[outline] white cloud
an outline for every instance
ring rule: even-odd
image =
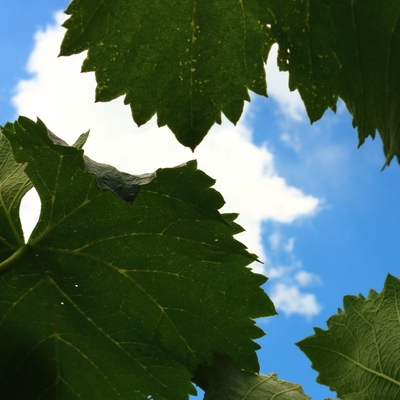
[[[271,49],[268,58],[266,70],[268,89],[268,95],[277,101],[281,109],[281,113],[290,118],[297,121],[303,121],[306,116],[305,108],[298,91],[291,92],[288,87],[288,80],[289,72],[279,71],[276,60],[277,61],[278,45],[274,44]]]
[[[277,230],[267,238],[271,249],[267,252],[269,256],[269,260],[266,264],[266,274],[270,279],[271,286],[270,295],[278,310],[284,312],[288,317],[292,314],[301,314],[309,318],[319,313],[321,308],[314,294],[304,291],[305,288],[321,284],[320,277],[303,269],[302,261],[298,260],[294,252],[295,237],[291,237],[287,239]]]
[[[122,170],[135,174],[153,171],[160,167],[169,167],[181,164],[194,158],[198,159],[199,167],[217,180],[216,187],[223,195],[227,203],[223,211],[241,213],[238,221],[247,231],[237,237],[263,260],[268,260],[263,250],[261,223],[268,220],[284,223],[290,223],[299,218],[315,214],[319,204],[319,200],[286,183],[285,179],[279,176],[274,166],[273,156],[266,147],[258,147],[251,143],[252,133],[249,123],[249,106],[245,107],[245,114],[236,127],[225,120],[221,126],[214,127],[193,155],[190,150],[181,146],[167,128],[158,128],[154,119],[139,129],[132,121],[129,107],[123,105],[122,97],[109,103],[94,103],[95,82],[93,73],[80,74],[80,67],[85,55],[56,58],[65,30],[59,26],[65,17],[60,12],[56,16],[56,24],[47,26],[45,30],[37,33],[35,37],[35,46],[28,63],[28,70],[32,75],[31,79],[19,82],[13,102],[19,114],[34,119],[38,116],[58,136],[71,143],[83,132],[91,128],[91,135],[85,147],[85,153],[97,161],[113,165]],[[292,117],[296,119],[302,118],[296,101],[279,99],[282,104],[288,104]],[[305,295],[303,308],[295,311],[307,315],[315,311],[315,306],[309,301],[309,295]],[[270,94],[276,97],[276,83],[270,83]],[[265,272],[260,264],[253,264],[256,272]],[[28,217],[28,225],[33,225],[34,217]],[[306,304],[311,304],[312,310],[306,311]],[[30,204],[34,202],[31,197]]]
[[[295,313],[303,315],[309,318],[317,314],[321,311],[321,307],[318,303],[314,294],[308,293],[302,293],[297,286],[284,284],[285,283],[277,283],[273,288],[270,296],[277,309],[283,310],[288,316]]]
[[[20,218],[23,226],[24,234],[27,237],[24,239],[27,239],[34,228],[39,217],[40,209],[40,200],[36,190],[33,188],[23,197],[20,210]]]
[[[311,285],[315,283],[320,283],[320,278],[317,276],[313,274],[306,271],[301,271],[296,274],[294,278],[298,285],[302,287],[306,287]]]

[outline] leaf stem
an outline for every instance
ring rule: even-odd
[[[4,274],[10,270],[14,265],[17,261],[18,261],[26,254],[30,247],[28,244],[24,244],[24,245],[20,247],[8,258],[2,262],[0,264],[0,276]]]

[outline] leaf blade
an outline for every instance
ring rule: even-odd
[[[317,381],[328,386],[337,393],[339,397],[354,400],[358,400],[382,397],[386,399],[396,399],[400,391],[400,376],[396,370],[400,354],[398,350],[398,339],[396,335],[400,321],[398,311],[398,295],[400,291],[400,280],[388,274],[382,294],[371,291],[367,299],[362,296],[344,296],[344,310],[333,316],[328,321],[328,331],[315,328],[315,334],[297,343],[301,350],[311,359],[313,368],[320,372]]]
[[[0,251],[2,259],[6,259],[13,251],[17,246],[21,246],[24,242],[24,237],[21,224],[19,217],[19,209],[21,201],[24,195],[32,188],[32,184],[24,171],[26,165],[16,163],[13,157],[9,143],[4,135],[0,132],[0,225],[1,229],[0,238]],[[7,126],[1,129],[7,129]]]
[[[199,362],[208,360],[214,351],[227,352],[244,368],[257,370],[258,364],[255,350],[259,347],[252,340],[264,334],[250,318],[276,314],[272,302],[259,287],[267,278],[251,273],[246,266],[256,259],[232,236],[242,229],[231,222],[232,216],[223,217],[217,212],[224,202],[220,194],[210,188],[214,181],[197,169],[195,161],[178,168],[158,170],[155,178],[141,188],[133,204],[109,190],[101,191],[96,182],[96,176],[87,172],[82,151],[57,142],[41,121],[34,122],[22,118],[7,133],[17,160],[30,160],[26,169],[37,189],[43,204],[40,221],[29,243],[30,252],[10,271],[0,279],[5,301],[0,304],[0,326],[9,329],[16,326],[31,339],[30,352],[37,347],[40,357],[52,362],[49,367],[54,386],[65,395],[91,397],[78,381],[79,371],[89,369],[98,391],[102,388],[111,396],[114,387],[122,398],[141,398],[151,395],[155,398],[182,398],[191,392],[190,377]],[[5,364],[16,357],[18,342],[12,343]],[[126,181],[126,175],[113,173],[113,180]],[[104,348],[114,355],[105,363]],[[29,139],[31,145],[21,149],[20,140],[25,141]],[[24,325],[17,323],[25,314]],[[29,304],[35,304],[38,310],[32,310]],[[81,368],[69,368],[71,364]]]
[[[335,110],[338,98],[342,98],[353,118],[353,126],[358,128],[359,146],[370,136],[374,139],[378,130],[384,145],[387,166],[395,155],[399,158],[400,150],[399,112],[400,108],[399,87],[400,81],[399,76],[400,58],[398,50],[400,41],[400,27],[399,23],[400,7],[397,1],[389,1],[382,5],[370,0],[339,0],[291,1],[284,4],[275,0],[271,0],[268,5],[271,12],[271,35],[280,47],[278,62],[281,69],[290,72],[289,85],[291,90],[298,89],[306,107],[311,122],[318,120],[329,107]]]
[[[95,71],[98,84],[96,94],[96,101],[108,101],[126,93],[125,103],[131,105],[133,118],[138,125],[144,124],[157,112],[159,126],[168,125],[182,144],[193,149],[198,145],[214,123],[221,123],[221,111],[235,124],[243,111],[244,101],[249,101],[248,89],[262,95],[266,95],[264,64],[269,50],[266,40],[265,10],[259,0],[240,2],[230,0],[199,4],[195,1],[183,4],[178,1],[168,3],[144,1],[97,2],[98,12],[93,13],[93,2],[73,1],[66,11],[72,17],[63,24],[68,30],[61,47],[61,55],[71,55],[89,48],[89,55],[83,66],[83,71]]]
[[[207,368],[209,384],[203,400],[211,400],[215,399],[228,400],[237,399],[256,400],[260,399],[267,400],[272,400],[278,398],[284,400],[311,400],[311,398],[305,394],[301,386],[293,383],[277,379],[277,374],[273,373],[266,375],[256,374],[241,370],[227,357],[215,354],[213,365]]]

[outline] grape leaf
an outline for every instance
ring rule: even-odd
[[[366,400],[377,399],[394,400],[400,397],[400,371],[398,367],[400,359],[400,341],[399,337],[400,323],[399,311],[400,285],[400,280],[389,274],[381,294],[371,290],[367,299],[362,296],[344,296],[344,311],[340,310],[327,321],[328,331],[315,328],[315,334],[297,343],[300,348],[312,361],[312,367],[319,372],[317,381],[330,387],[330,389],[337,392],[338,397],[348,400]]]
[[[10,146],[5,136],[0,133],[0,224],[1,228],[0,239],[0,262],[9,257],[20,246],[24,243],[24,238],[21,223],[19,217],[19,209],[22,197],[28,192],[32,185],[28,177],[24,172],[26,165],[16,163],[13,157]]]
[[[312,400],[304,392],[301,385],[277,379],[277,373],[272,373],[267,375],[257,374],[241,370],[227,357],[216,354],[214,358],[214,364],[206,369],[209,375],[209,386],[204,396],[204,400],[232,400],[236,399],[257,400],[261,399],[266,400],[280,399],[281,400]]]
[[[198,363],[210,361],[214,351],[227,354],[242,368],[257,372],[258,364],[255,350],[260,347],[251,340],[264,335],[251,318],[274,315],[275,310],[269,298],[260,288],[267,278],[250,271],[246,266],[257,258],[232,237],[242,229],[234,223],[235,215],[220,215],[217,210],[223,205],[223,197],[211,187],[214,181],[196,168],[195,161],[177,168],[157,170],[157,176],[149,175],[134,177],[85,158],[82,150],[67,146],[50,132],[40,120],[35,122],[23,117],[2,129],[12,147],[16,161],[27,163],[25,170],[39,194],[42,204],[40,219],[20,257],[9,261],[12,268],[0,277],[0,342],[3,348],[0,363],[0,392],[3,398],[34,399],[100,399],[104,398],[135,399],[183,399],[194,390],[189,381]],[[140,186],[133,203],[129,190],[132,183]]]
[[[283,2],[278,0],[268,0],[268,7],[271,13],[270,21],[272,40],[278,42],[280,47],[278,62],[281,69],[290,72],[290,80],[289,85],[292,90],[298,89],[312,122],[320,118],[328,107],[335,109],[338,97],[342,98],[353,117],[353,126],[358,127],[359,145],[363,143],[368,136],[374,137],[377,129],[383,141],[387,165],[394,156],[400,157],[400,23],[400,3],[394,0],[382,2],[370,0],[292,0]]]
[[[145,123],[157,112],[159,126],[168,125],[181,143],[193,149],[199,144],[213,124],[221,122],[221,111],[235,124],[243,111],[244,100],[249,100],[248,89],[265,96],[266,90],[264,66],[269,49],[266,40],[266,18],[268,14],[263,1],[259,0],[238,1],[224,0],[201,2],[182,2],[177,0],[166,2],[147,0],[74,0],[65,11],[72,16],[63,24],[68,30],[62,43],[60,55],[66,56],[90,49],[82,71],[95,71],[97,82],[96,101],[108,101],[125,94],[125,103],[130,104],[135,122],[140,125]]]
[[[353,117],[353,125],[358,128],[360,146],[368,136],[374,138],[377,129],[383,141],[386,164],[400,154],[400,32],[400,2],[394,0],[379,2],[372,0],[251,0],[245,1],[221,0],[210,2],[165,2],[121,0],[74,0],[65,12],[71,16],[64,24],[68,30],[61,47],[61,55],[70,55],[89,49],[88,57],[84,62],[83,71],[95,71],[97,82],[96,101],[107,101],[126,94],[125,102],[131,105],[134,120],[140,125],[146,122],[157,112],[159,126],[168,125],[181,143],[194,149],[215,122],[220,123],[221,111],[233,122],[237,122],[242,112],[244,100],[249,100],[248,89],[258,94],[266,95],[264,64],[272,42],[280,46],[278,61],[280,68],[290,73],[290,90],[298,89],[312,122],[318,120],[329,107],[335,110],[338,98],[342,98]]]

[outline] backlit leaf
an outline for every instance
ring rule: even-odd
[[[273,40],[279,42],[279,64],[282,70],[290,71],[290,89],[298,89],[305,104],[311,121],[315,121],[320,118],[328,107],[335,109],[338,97],[342,98],[353,117],[353,125],[358,127],[360,146],[368,136],[374,137],[377,129],[383,141],[387,165],[395,155],[400,156],[400,3],[396,0],[379,2],[372,0],[291,0],[283,2],[278,0],[267,0],[267,6],[271,13],[271,33]]]
[[[72,16],[64,23],[67,30],[61,49],[61,55],[69,55],[90,49],[82,71],[95,71],[98,84],[96,95],[97,101],[107,101],[126,94],[125,102],[131,106],[133,117],[139,125],[145,123],[157,112],[159,126],[168,125],[181,143],[194,149],[215,122],[220,123],[222,111],[233,123],[237,122],[242,112],[244,100],[249,100],[248,90],[263,95],[267,94],[263,65],[273,42],[280,44],[278,63],[281,69],[290,72],[289,86],[293,90],[298,89],[312,122],[318,120],[328,108],[336,109],[337,98],[342,98],[353,117],[353,125],[358,127],[360,145],[378,130],[383,141],[387,165],[400,151],[400,4],[397,0],[379,2],[372,0],[251,0],[242,1],[224,0],[196,2],[137,0],[73,0],[66,12]]]
[[[257,374],[241,370],[226,356],[216,355],[214,359],[214,363],[208,370],[210,383],[208,389],[205,394],[204,400],[272,400],[276,399],[283,400],[312,400],[304,392],[301,385],[277,379],[277,373],[272,373],[267,375]]]
[[[65,12],[72,17],[63,24],[68,29],[61,48],[61,55],[71,55],[89,49],[88,57],[84,62],[83,71],[95,71],[97,80],[96,101],[108,101],[125,94],[125,102],[131,106],[133,117],[137,124],[144,124],[157,112],[159,126],[168,125],[181,143],[193,149],[199,144],[213,124],[221,122],[221,112],[235,124],[243,111],[244,100],[249,100],[248,89],[262,95],[266,94],[264,64],[269,50],[266,40],[266,21],[267,11],[262,0],[237,1],[233,0],[223,0],[202,2],[173,0],[166,2],[147,0],[74,0]]]
[[[0,359],[0,393],[3,398],[32,399],[127,399],[185,399],[193,390],[190,380],[197,364],[211,360],[214,351],[227,354],[243,369],[258,371],[256,350],[259,346],[251,340],[264,335],[251,318],[276,314],[273,304],[260,287],[267,278],[251,272],[246,266],[257,258],[231,236],[242,230],[233,222],[235,215],[220,215],[217,210],[224,204],[221,195],[210,187],[215,182],[196,168],[195,161],[176,168],[158,170],[156,175],[132,176],[84,158],[82,150],[67,146],[50,132],[41,121],[34,122],[22,117],[15,123],[7,125],[4,133],[11,143],[16,161],[27,163],[26,172],[39,194],[42,204],[40,219],[27,245],[20,248],[22,253],[17,260],[9,260],[11,269],[0,277],[0,339],[2,355]],[[140,187],[133,202],[129,188],[132,184]]]
[[[29,179],[24,171],[26,164],[19,164],[15,162],[9,143],[5,136],[0,133],[0,224],[1,228],[0,239],[0,262],[7,258],[20,246],[24,243],[23,233],[19,217],[19,211],[20,203],[22,198],[32,186]]]
[[[300,348],[312,361],[312,367],[319,372],[317,381],[330,387],[330,389],[337,392],[338,397],[348,400],[367,400],[376,399],[395,400],[400,397],[400,372],[399,368],[400,356],[400,319],[399,315],[400,301],[400,280],[388,274],[383,291],[379,294],[371,290],[367,299],[362,296],[344,296],[344,311],[340,310],[328,320],[328,331],[315,328],[315,334],[297,343]]]

